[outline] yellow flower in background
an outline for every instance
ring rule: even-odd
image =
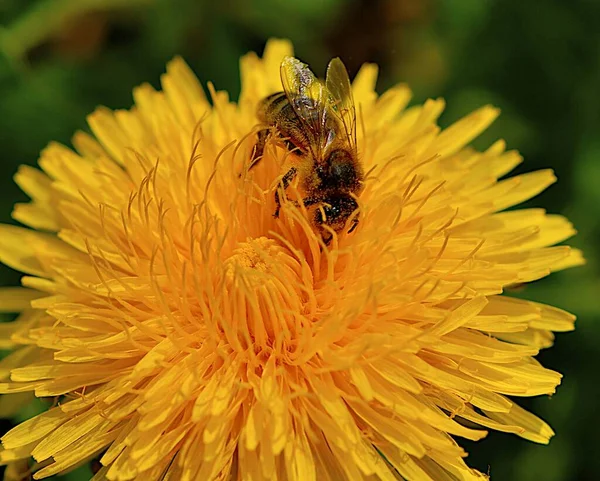
[[[0,347],[15,349],[0,364],[5,405],[22,402],[23,393],[60,397],[55,406],[4,434],[0,462],[8,464],[32,457],[40,464],[35,479],[57,474],[99,455],[102,467],[93,480],[395,480],[485,479],[485,475],[469,468],[456,438],[483,439],[489,427],[545,444],[554,432],[542,421],[519,407],[511,398],[553,393],[562,376],[541,366],[533,357],[553,341],[552,331],[572,330],[574,317],[560,309],[501,295],[504,287],[536,280],[554,271],[583,263],[580,252],[565,246],[550,247],[575,233],[568,220],[536,208],[498,213],[539,193],[556,180],[549,170],[499,180],[522,160],[500,140],[483,153],[466,146],[497,117],[497,110],[485,106],[443,131],[435,124],[445,105],[440,99],[406,109],[411,93],[402,84],[379,96],[374,91],[377,67],[365,64],[352,84],[359,115],[358,148],[367,177],[360,201],[361,220],[356,230],[325,246],[300,207],[285,202],[279,219],[274,217],[274,192],[283,173],[284,149],[268,144],[263,161],[246,176],[240,174],[248,163],[256,133],[256,105],[265,96],[281,89],[279,65],[293,50],[288,42],[270,41],[261,60],[251,53],[241,60],[242,92],[238,105],[210,86],[211,106],[195,76],[180,58],[169,64],[159,93],[146,84],[134,91],[135,107],[129,111],[96,110],[88,119],[94,136],[78,132],[73,139],[75,151],[53,143],[40,155],[41,171],[24,166],[15,178],[33,202],[15,207],[14,218],[32,228],[0,227],[0,261],[25,273],[23,288],[0,290],[0,310],[21,313],[15,322],[0,325]]]

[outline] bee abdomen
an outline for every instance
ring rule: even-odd
[[[257,115],[260,121],[266,124],[275,124],[277,119],[286,105],[290,105],[284,92],[278,92],[268,96],[262,100],[257,109]]]
[[[274,127],[278,137],[286,148],[288,150],[297,154],[305,154],[310,147],[310,143],[300,124],[297,114],[284,92],[277,92],[265,98],[258,107],[257,114],[260,121],[265,124]]]

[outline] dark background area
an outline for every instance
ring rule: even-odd
[[[468,464],[491,474],[494,481],[566,481],[599,479],[600,457],[597,453],[599,378],[596,362],[600,337],[600,285],[598,253],[600,197],[600,1],[594,0],[151,0],[0,0],[0,222],[9,223],[13,203],[27,200],[11,179],[20,164],[35,165],[40,151],[51,139],[68,144],[76,129],[86,129],[85,116],[100,104],[119,109],[132,106],[131,88],[147,81],[158,87],[166,62],[179,53],[186,59],[204,84],[209,80],[236,99],[239,92],[239,57],[251,49],[260,54],[268,37],[291,38],[298,56],[321,74],[331,56],[341,56],[352,76],[365,60],[380,64],[379,93],[397,82],[408,82],[415,93],[414,103],[430,97],[445,97],[449,106],[441,121],[445,126],[482,104],[491,103],[501,108],[504,115],[474,144],[483,149],[497,138],[505,138],[509,147],[519,149],[526,159],[516,172],[552,167],[560,181],[528,204],[568,216],[580,233],[569,243],[583,249],[589,262],[585,267],[552,275],[514,294],[559,306],[578,315],[577,331],[557,336],[556,345],[538,357],[548,367],[566,374],[556,396],[524,400],[521,404],[547,420],[558,433],[548,446],[539,446],[510,435],[492,432],[482,443],[460,442],[469,452]],[[20,274],[0,265],[0,285],[17,285]],[[61,477],[72,481],[90,479],[88,466]],[[13,424],[3,420],[0,435]]]

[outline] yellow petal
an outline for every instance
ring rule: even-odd
[[[427,157],[438,154],[441,157],[445,157],[455,153],[483,132],[499,115],[499,110],[490,106],[484,106],[461,119],[442,131],[435,141],[434,141],[425,155]]]
[[[178,56],[167,65],[167,74],[163,75],[161,79],[165,94],[169,102],[182,124],[191,129],[195,128],[197,122],[209,109],[209,105],[204,92],[197,78],[183,59]]]
[[[58,408],[54,408],[23,422],[12,429],[2,437],[2,443],[5,449],[12,449],[29,444],[44,437],[62,425],[69,418]]]
[[[47,273],[37,257],[37,246],[43,235],[30,230],[14,226],[0,225],[0,262],[1,262],[17,270],[42,277],[46,277]]]
[[[55,453],[64,449],[93,430],[95,435],[100,435],[107,430],[110,423],[104,419],[101,415],[92,411],[89,411],[71,419],[57,427],[40,442],[32,452],[33,457],[40,462],[52,457]]]
[[[509,412],[505,413],[489,412],[486,411],[486,415],[492,419],[508,425],[514,425],[524,428],[523,432],[517,433],[522,437],[531,441],[546,445],[554,434],[554,432],[549,425],[536,416],[526,411],[514,403]]]
[[[0,288],[0,312],[20,312],[31,307],[31,301],[45,295],[38,291],[31,289],[16,287],[7,287],[5,288]]]
[[[436,324],[428,333],[432,335],[442,336],[469,322],[474,317],[479,314],[488,302],[486,297],[482,296],[479,296],[462,304],[449,313],[446,319]]]
[[[356,105],[359,110],[357,114],[369,108],[375,101],[377,97],[377,94],[375,90],[378,74],[378,68],[376,64],[366,63],[361,66],[352,83],[352,90]]]

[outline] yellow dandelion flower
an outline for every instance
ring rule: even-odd
[[[541,366],[533,357],[553,341],[553,332],[573,329],[574,316],[556,308],[501,295],[505,286],[532,281],[582,262],[581,252],[557,244],[575,233],[567,219],[536,209],[502,211],[539,193],[556,180],[550,170],[499,180],[522,160],[500,140],[482,153],[466,146],[496,118],[498,111],[486,105],[443,131],[435,123],[445,104],[439,99],[408,109],[410,90],[402,84],[379,96],[374,91],[377,67],[365,64],[352,83],[353,95],[359,112],[358,149],[367,177],[360,198],[360,222],[354,232],[338,235],[326,246],[307,218],[306,210],[286,201],[276,219],[274,195],[287,153],[270,141],[261,164],[243,176],[255,140],[257,102],[281,88],[279,69],[283,56],[293,54],[289,42],[270,41],[262,59],[250,53],[241,60],[242,92],[237,104],[208,84],[212,103],[182,59],[171,61],[162,80],[162,93],[145,84],[134,91],[135,107],[125,112],[100,108],[88,117],[93,136],[78,132],[73,139],[74,151],[53,142],[41,153],[40,170],[22,166],[15,179],[33,202],[16,206],[13,218],[30,227],[0,226],[0,261],[25,273],[21,287],[0,291],[0,309],[21,314],[14,322],[1,324],[0,345],[15,350],[0,363],[1,393],[8,413],[28,395],[58,398],[55,406],[3,435],[0,463],[21,465],[31,457],[39,464],[34,479],[48,477],[99,456],[101,467],[93,480],[430,480],[481,479],[487,476],[468,467],[456,438],[480,440],[488,427],[545,444],[554,433],[547,424],[519,407],[513,398],[553,393],[562,376]]]

